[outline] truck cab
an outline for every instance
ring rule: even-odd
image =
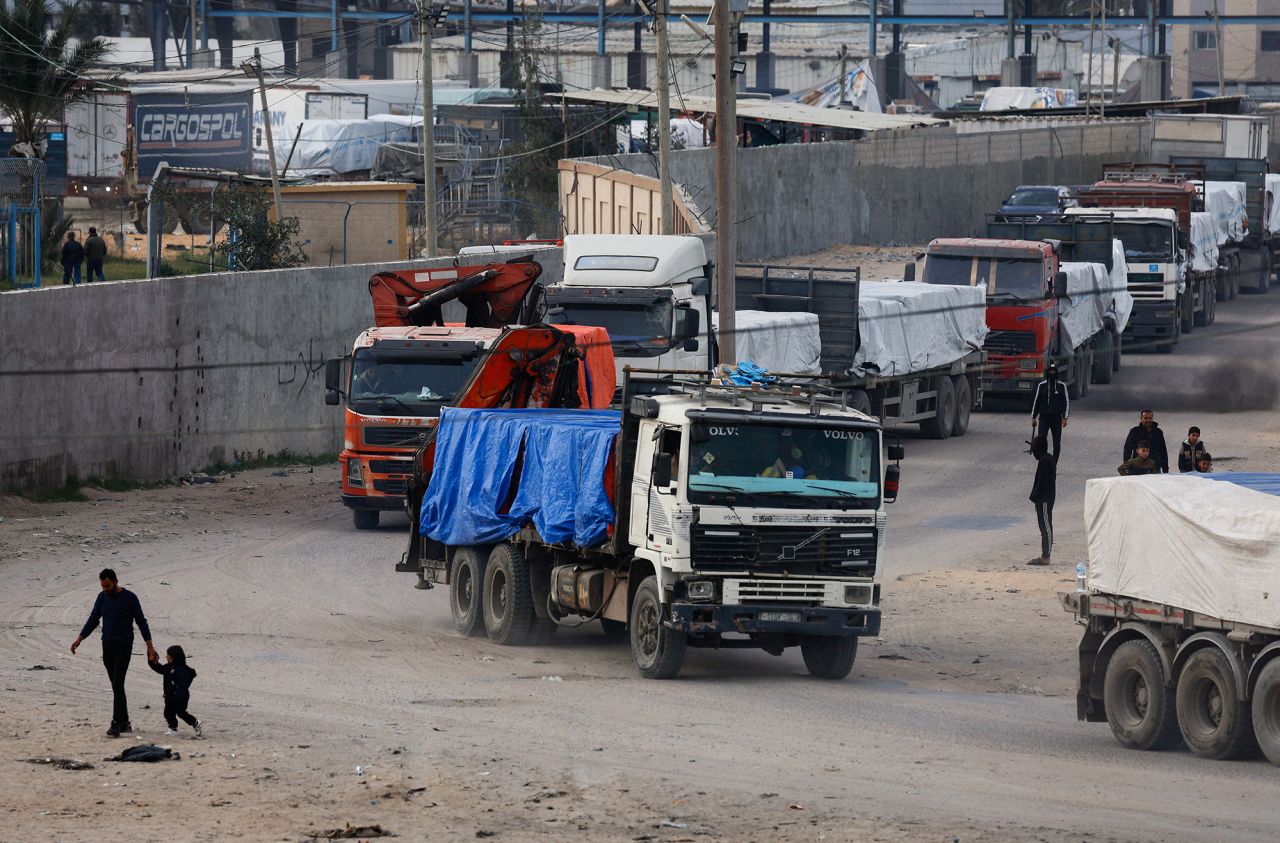
[[[403,509],[407,482],[413,470],[413,456],[421,437],[469,378],[483,354],[502,333],[500,329],[457,326],[371,328],[361,333],[354,343],[349,363],[343,372],[340,361],[333,361],[328,402],[344,405],[344,441],[339,457],[341,477],[341,501],[352,510],[356,527],[367,530],[377,526],[381,511]]]
[[[925,283],[983,287],[987,295],[986,315],[989,331],[985,344],[988,360],[983,387],[987,393],[1021,394],[1030,397],[1037,382],[1042,378],[1045,365],[1056,352],[1058,319],[1054,285],[1060,262],[1052,244],[1044,241],[978,238],[939,238],[929,243],[922,279]],[[1065,382],[1074,376],[1064,365]]]
[[[546,290],[548,324],[601,326],[609,332],[620,384],[625,366],[672,371],[708,368],[713,359],[710,336],[711,291],[710,270],[703,244],[698,238],[683,236],[575,235],[564,238],[564,280]]]

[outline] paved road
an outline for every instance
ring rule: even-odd
[[[371,533],[355,532],[325,484],[273,494],[267,477],[254,497],[231,486],[207,492],[217,527],[206,532],[174,526],[160,511],[139,514],[137,525],[168,524],[172,532],[125,549],[127,583],[150,597],[153,625],[166,637],[175,630],[206,658],[200,668],[209,708],[228,729],[267,722],[289,742],[301,734],[343,736],[359,744],[393,740],[441,765],[461,769],[498,761],[513,769],[557,770],[579,784],[625,780],[642,789],[702,790],[730,801],[769,792],[840,818],[873,817],[997,831],[995,838],[1198,840],[1274,839],[1280,820],[1280,771],[1262,762],[1214,763],[1181,752],[1149,754],[1121,750],[1105,725],[1077,723],[1071,697],[931,690],[904,679],[897,661],[860,660],[861,678],[832,684],[809,679],[796,652],[777,658],[750,651],[692,652],[681,680],[657,683],[636,678],[626,647],[606,642],[596,629],[563,630],[549,647],[509,649],[453,635],[444,591],[421,592],[390,569],[403,548],[403,520]],[[1154,407],[1172,447],[1190,423],[1198,423],[1222,467],[1280,470],[1280,426],[1271,409],[1276,391],[1270,365],[1280,348],[1280,293],[1222,306],[1216,327],[1193,334],[1173,356],[1129,356],[1117,382],[1077,404],[1065,439],[1059,489],[1060,574],[1068,579],[1081,550],[1080,500],[1085,478],[1113,474],[1125,433],[1142,406]],[[967,438],[944,442],[910,439],[901,498],[891,513],[892,554],[886,596],[899,575],[1021,564],[1038,541],[1026,496],[1032,478],[1023,411],[977,414]],[[87,549],[71,571],[50,554],[36,554],[26,569],[32,577],[22,594],[0,592],[10,662],[45,661],[75,633],[92,592],[83,575],[103,557]],[[913,624],[913,605],[898,603],[885,620],[885,637],[941,648],[960,626],[1005,627],[1002,645],[1069,678],[1073,671],[1072,650],[1036,652],[1024,629],[974,597],[954,608],[954,623]],[[85,689],[93,666],[78,662],[41,686],[59,698],[88,704],[98,692]],[[1069,642],[1071,618],[1050,605],[1042,620]]]

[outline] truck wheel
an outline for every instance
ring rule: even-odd
[[[1121,369],[1122,357],[1122,336],[1118,333],[1112,333],[1112,338],[1111,343],[1112,347],[1111,362],[1113,372],[1117,372]]]
[[[955,416],[955,392],[950,378],[943,376],[938,379],[935,413],[932,417],[920,422],[921,431],[928,437],[938,439],[945,439],[951,436],[953,423]],[[903,408],[903,412],[909,412],[911,408]]]
[[[1178,723],[1174,713],[1174,695],[1167,685],[1163,664],[1153,645],[1145,639],[1129,640],[1119,646],[1108,663],[1104,680],[1104,704],[1107,720],[1118,742],[1125,747],[1142,750],[1165,750],[1176,744],[1178,737]]]
[[[619,641],[628,637],[627,623],[607,618],[601,618],[600,622],[604,633],[607,638],[612,641]]]
[[[1214,298],[1212,287],[1212,282],[1205,282],[1201,295],[1202,307],[1200,311],[1194,315],[1194,323],[1195,327],[1207,327],[1211,320],[1211,311]]]
[[[838,680],[846,678],[852,669],[857,653],[858,638],[854,636],[825,636],[805,635],[801,641],[801,650],[806,667],[811,675],[820,678]]]
[[[1216,290],[1218,282],[1213,281],[1215,292],[1207,299],[1208,307],[1207,325],[1210,325],[1216,322],[1216,309],[1217,301]]]
[[[530,643],[540,646],[548,645],[552,642],[559,627],[558,623],[550,618],[539,618],[535,616],[531,622],[530,633]]]
[[[501,645],[522,645],[530,639],[533,610],[529,568],[522,550],[514,544],[504,543],[494,547],[489,556],[484,572],[482,601],[484,620],[489,639]]]
[[[1080,396],[1083,398],[1088,396],[1090,392],[1094,356],[1094,352],[1091,346],[1081,348],[1079,360],[1079,368]]]
[[[858,389],[851,391],[849,404],[852,409],[869,416],[872,415],[872,403],[870,397],[866,391]]]
[[[1099,384],[1108,384],[1112,382],[1114,370],[1111,356],[1116,352],[1113,343],[1114,334],[1107,329],[1098,339],[1098,346],[1095,350],[1094,364],[1092,368],[1092,375],[1093,381]]]
[[[482,596],[485,570],[487,558],[482,548],[471,547],[458,548],[454,555],[449,587],[451,616],[456,630],[467,637],[482,634],[484,621]]]
[[[967,376],[962,375],[953,376],[953,386],[955,394],[955,415],[952,427],[952,433],[956,436],[963,436],[967,433],[972,412],[973,402],[972,393]]]
[[[1080,354],[1078,352],[1073,355],[1071,370],[1072,378],[1067,386],[1068,397],[1072,400],[1077,400],[1081,398],[1083,394],[1082,382],[1088,377],[1088,373],[1082,370]]]
[[[1251,712],[1256,740],[1261,750],[1270,762],[1280,766],[1280,660],[1272,659],[1262,670],[1253,691]]]
[[[1240,697],[1232,669],[1227,657],[1214,646],[1208,646],[1193,653],[1188,659],[1178,679],[1176,694],[1177,718],[1184,739],[1192,752],[1203,757],[1218,760],[1238,758],[1248,754],[1255,748],[1251,709]]]
[[[1181,307],[1180,322],[1179,329],[1182,334],[1188,334],[1192,333],[1195,321],[1194,316],[1194,295],[1189,288],[1185,294],[1184,302]]]
[[[663,679],[674,678],[680,671],[685,656],[687,637],[684,631],[671,629],[662,623],[662,606],[656,577],[651,575],[644,580],[638,588],[632,604],[630,618],[630,636],[633,658],[642,676],[649,679]]]
[[[352,511],[354,525],[356,529],[365,530],[375,529],[379,526],[380,514],[378,510],[356,509]]]

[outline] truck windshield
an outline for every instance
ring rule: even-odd
[[[879,439],[874,430],[839,429],[748,423],[744,424],[695,424],[690,447],[688,489],[691,503],[717,503],[728,497],[751,500],[754,504],[790,507],[844,508],[876,506],[880,490]]]
[[[659,356],[672,347],[672,303],[668,300],[659,300],[642,303],[630,302],[626,303],[602,302],[552,302],[553,308],[558,308],[560,312],[548,314],[547,321],[552,324],[578,325],[603,327],[607,330],[615,353],[624,356]]]
[[[1059,202],[1058,188],[1054,187],[1030,187],[1016,189],[1005,201],[1005,206],[1040,206],[1056,208]]]
[[[1165,222],[1140,223],[1116,221],[1114,225],[1115,236],[1123,242],[1126,258],[1132,261],[1151,261],[1167,263],[1173,261],[1173,236],[1171,227]]]
[[[439,415],[440,407],[452,400],[475,368],[478,357],[457,358],[441,357],[378,357],[372,350],[362,349],[356,352],[353,364],[349,403],[352,410],[367,415],[434,417]]]
[[[1044,298],[1044,274],[1042,261],[1035,258],[1003,258],[937,254],[930,254],[927,259],[923,279],[927,283],[960,286],[981,286],[993,297],[1008,296],[1028,300]]]

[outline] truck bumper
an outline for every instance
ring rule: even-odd
[[[342,503],[350,509],[361,510],[369,510],[396,511],[403,510],[405,505],[405,498],[401,496],[380,495],[376,496],[356,495],[341,493]]]
[[[1133,311],[1122,338],[1123,343],[1163,343],[1174,342],[1178,336],[1179,309],[1177,303],[1164,301],[1147,302],[1135,301]]]
[[[1043,375],[1036,373],[1026,377],[1002,377],[994,376],[981,378],[983,394],[996,395],[1018,395],[1031,396],[1039,380]]]
[[[789,633],[809,635],[844,636],[872,636],[880,634],[881,614],[879,607],[854,607],[844,608],[740,605],[719,605],[699,603],[672,603],[670,626],[693,635],[728,633]],[[777,619],[778,614],[793,615],[790,619]]]

